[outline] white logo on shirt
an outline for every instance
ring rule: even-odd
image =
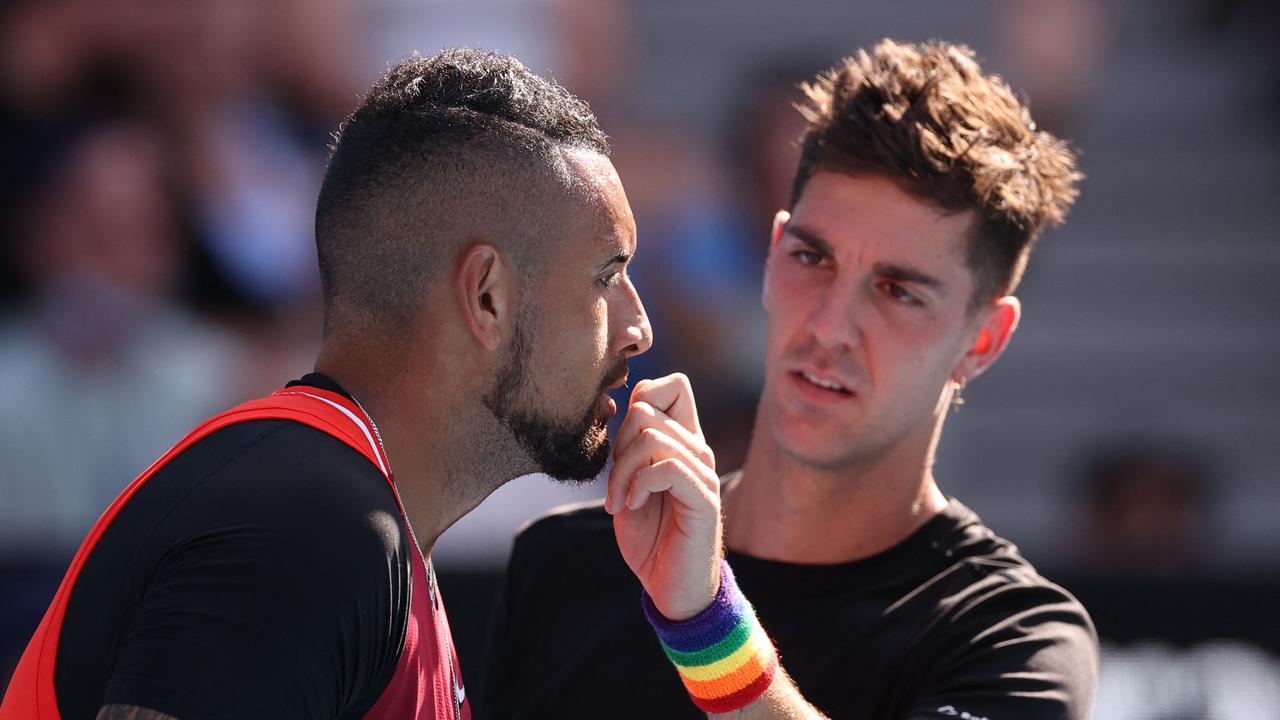
[[[987,717],[974,715],[966,711],[959,711],[953,706],[949,705],[945,705],[936,710],[939,714],[961,718],[961,720],[991,720]]]

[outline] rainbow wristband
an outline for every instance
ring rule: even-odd
[[[645,614],[658,635],[665,653],[674,664],[695,705],[706,712],[726,713],[748,705],[764,693],[777,673],[778,661],[774,646],[757,620],[754,610],[738,588],[728,562],[722,561],[720,587],[711,606],[683,622],[667,620],[656,608],[646,592],[641,596]]]

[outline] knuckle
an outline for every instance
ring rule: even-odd
[[[662,476],[668,476],[674,472],[678,472],[678,465],[676,460],[672,458],[665,458],[641,470],[649,477],[655,480]]]
[[[639,434],[641,439],[647,442],[658,442],[662,439],[662,435],[661,431],[654,427],[649,426],[642,429]]]

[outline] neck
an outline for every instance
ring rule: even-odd
[[[380,432],[398,491],[423,554],[427,557],[440,535],[506,481],[534,470],[514,442],[503,439],[479,401],[465,402],[465,397],[479,397],[477,391],[467,391],[468,381],[449,371],[448,362],[400,362],[398,368],[393,357],[407,356],[382,350],[376,354],[338,350],[326,343],[314,369],[332,378],[357,400]]]
[[[756,431],[741,478],[725,488],[726,542],[733,550],[760,558],[797,563],[840,563],[867,558],[895,546],[940,512],[948,503],[936,484],[931,467],[942,419],[889,448],[837,467],[819,467],[805,463],[785,452],[775,443],[762,412],[758,414]]]

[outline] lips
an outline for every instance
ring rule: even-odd
[[[607,391],[617,390],[626,384],[629,374],[624,368],[624,370],[620,378],[606,388]]]
[[[608,393],[617,390],[625,385],[629,376],[629,369],[627,365],[623,363],[618,374],[613,377],[617,378],[611,382],[607,380],[602,384],[601,397],[601,401],[604,407],[604,417],[612,417],[618,411],[618,404]]]
[[[845,386],[836,380],[824,378],[814,373],[807,371],[799,371],[799,374],[806,380],[814,384],[827,389],[839,392],[848,393],[849,391]]]
[[[832,376],[805,369],[797,369],[789,372],[788,376],[801,395],[807,399],[827,402],[844,400],[852,398],[855,394],[845,382]]]
[[[626,382],[629,376],[629,365],[624,358],[610,369],[612,372],[606,374],[605,379],[601,384],[601,392],[607,392],[615,390],[623,386]]]

